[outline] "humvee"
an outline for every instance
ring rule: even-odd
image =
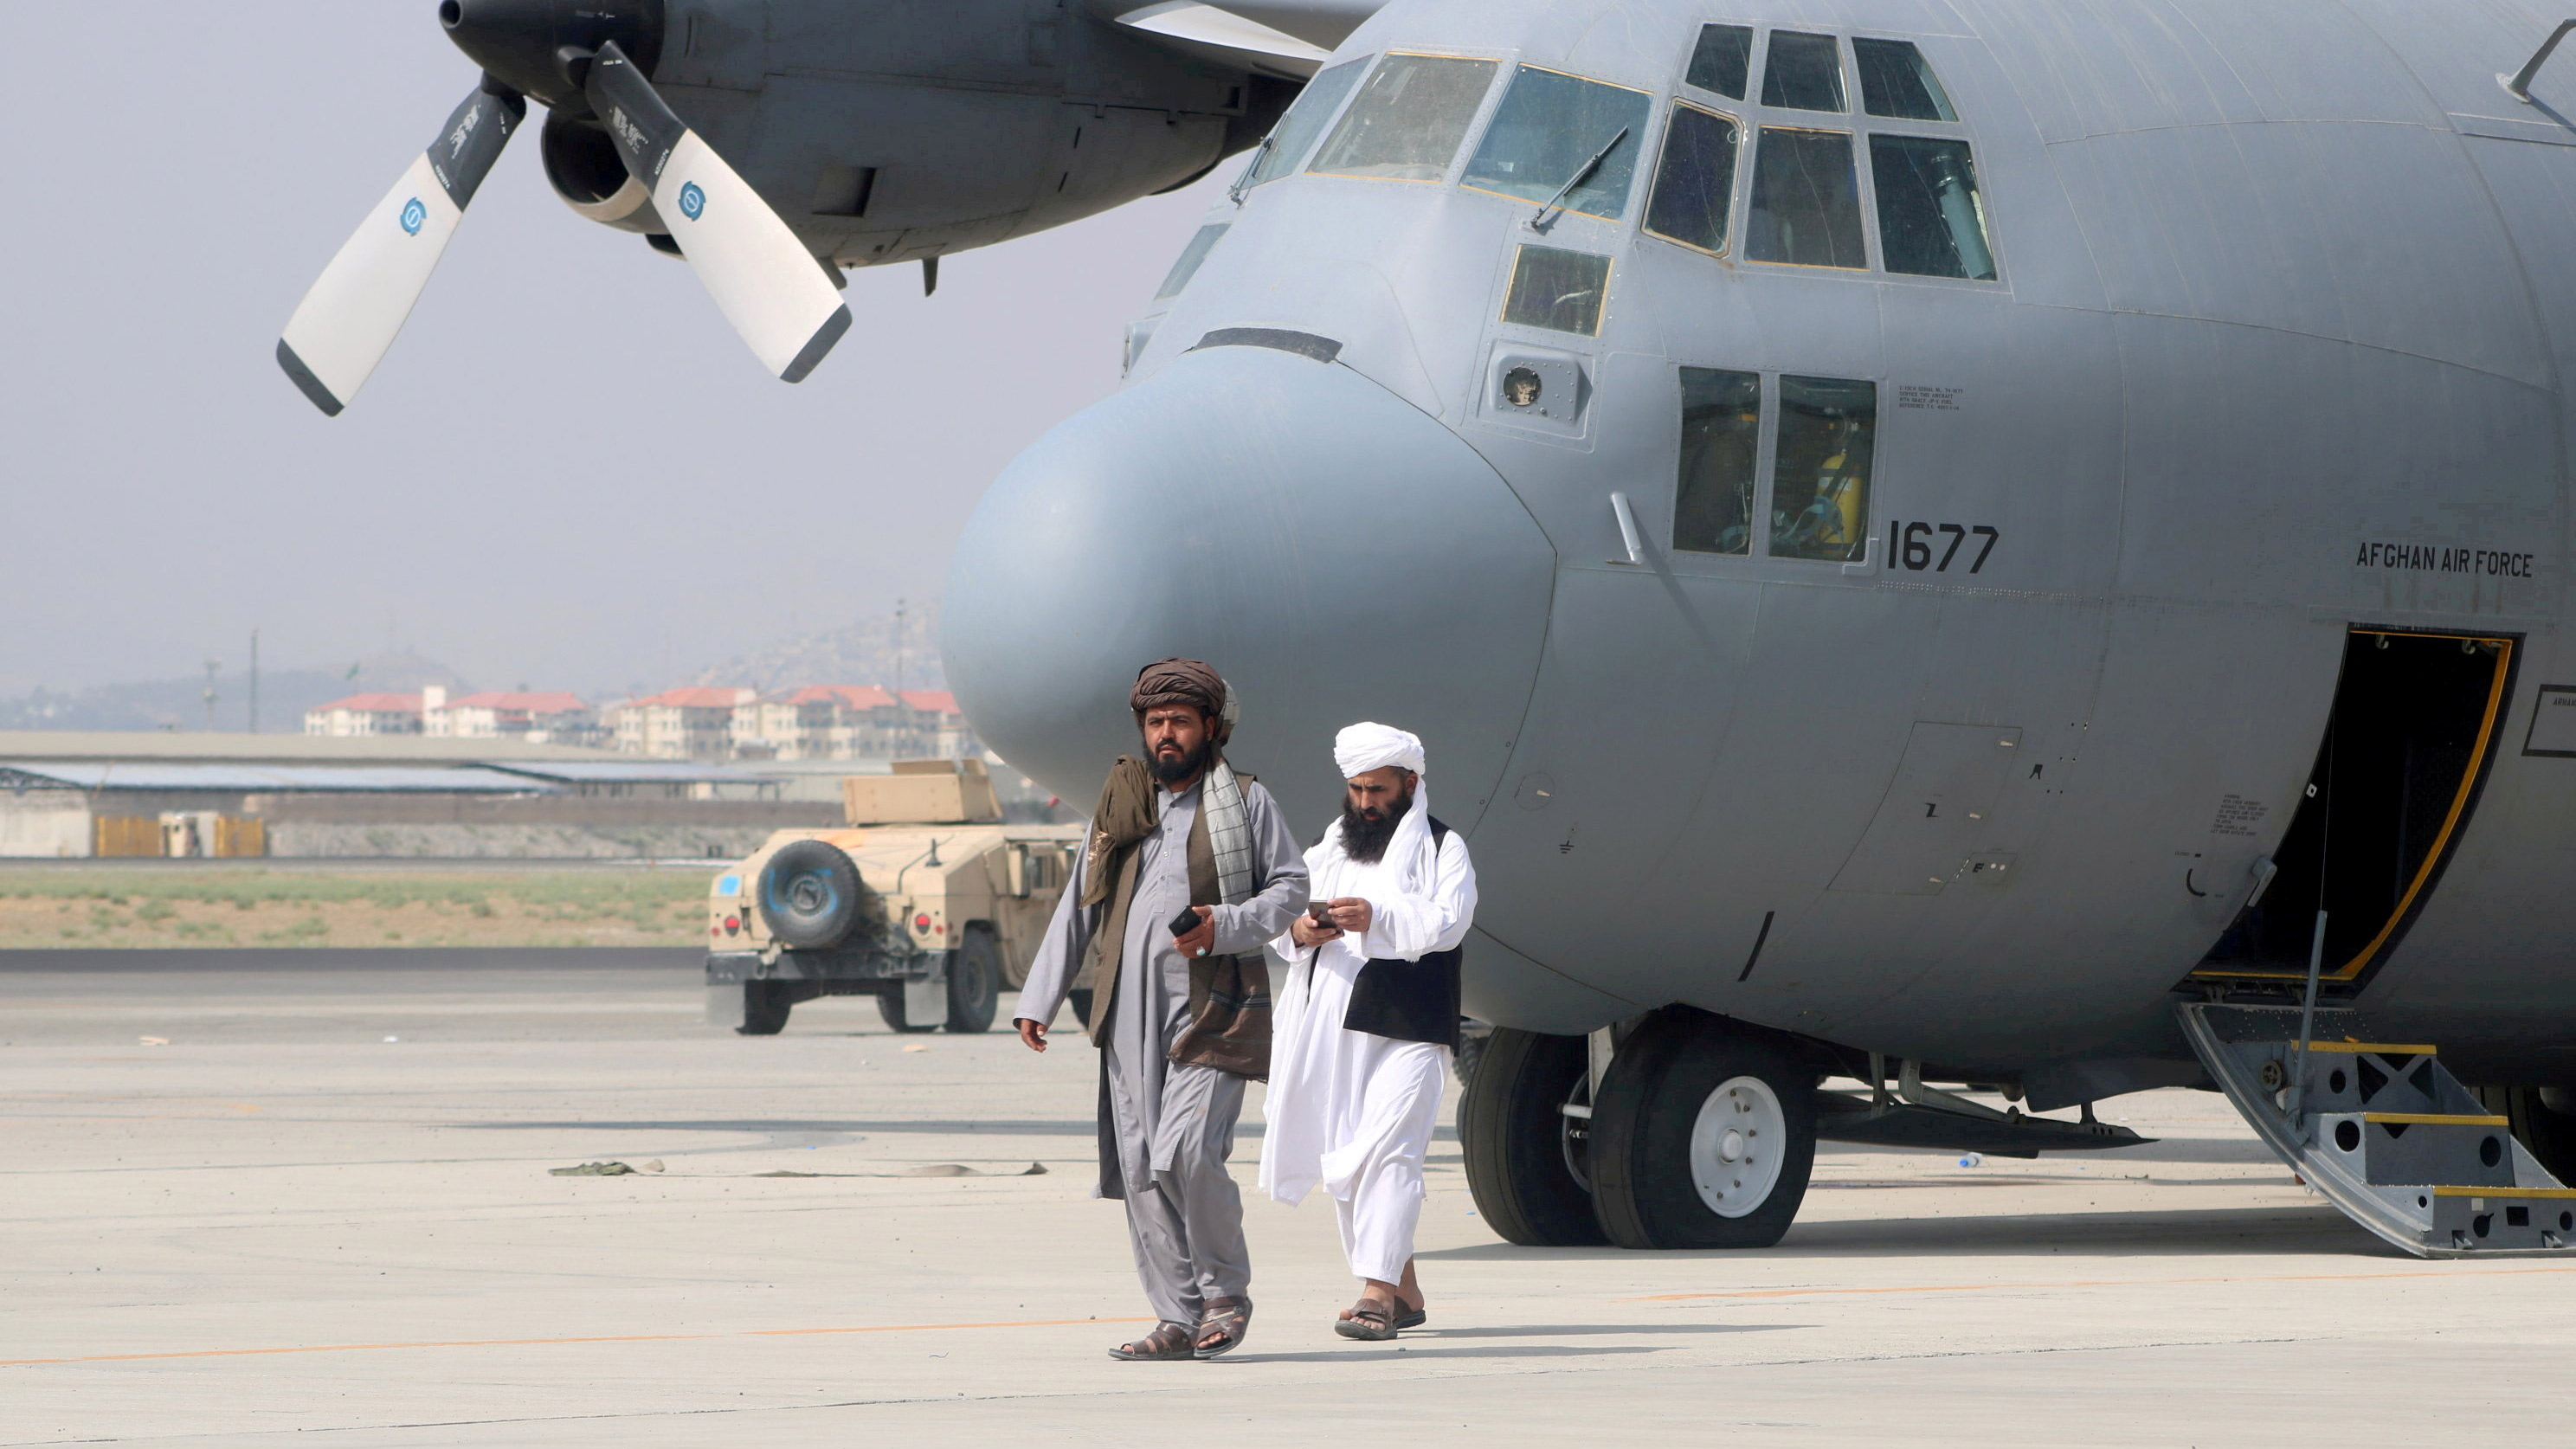
[[[982,760],[897,761],[890,776],[851,776],[843,781],[845,829],[784,829],[773,833],[757,852],[720,872],[710,889],[707,1019],[749,1036],[782,1031],[795,1003],[826,995],[874,995],[886,1025],[898,1032],[983,1032],[994,1023],[999,992],[1022,985],[1085,833],[1082,825],[1007,824]]]

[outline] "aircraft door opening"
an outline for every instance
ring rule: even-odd
[[[2256,901],[2238,916],[2194,974],[2199,978],[2304,978],[2317,909],[2329,913],[2322,979],[2351,983],[2387,955],[2429,899],[2473,811],[2494,757],[2516,664],[2516,638],[2358,628],[2350,630],[2328,727],[2291,823],[2272,859],[2278,870]]]

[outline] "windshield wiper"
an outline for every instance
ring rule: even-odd
[[[1544,233],[1548,228],[1546,218],[1550,211],[1557,210],[1576,188],[1591,177],[1609,155],[1629,135],[1629,127],[1623,126],[1608,142],[1583,163],[1545,205],[1530,219],[1531,229]]]
[[[1239,208],[1243,203],[1244,194],[1251,179],[1256,173],[1275,143],[1275,135],[1266,135],[1257,147],[1245,169],[1240,173],[1236,182],[1229,190],[1229,199]]]

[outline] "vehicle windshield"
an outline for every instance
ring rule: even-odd
[[[1624,213],[1649,112],[1647,93],[1529,66],[1520,66],[1466,170],[1461,184],[1546,206],[1598,154],[1602,159],[1563,197],[1565,209],[1614,220]]]
[[[1710,24],[1702,27],[1685,75],[1685,83],[1735,99],[1744,98],[1751,47],[1752,30],[1747,26]]]
[[[1738,139],[1736,123],[1726,117],[1683,103],[1675,103],[1644,225],[1649,232],[1713,253],[1724,250],[1735,172]]]
[[[1870,145],[1885,265],[1890,272],[1994,280],[1996,275],[1968,142],[1946,139],[1872,135]]]
[[[1944,89],[1918,48],[1909,42],[1856,38],[1853,43],[1860,74],[1865,109],[1870,115],[1951,122],[1959,119]]]
[[[1763,86],[1762,103],[1767,106],[1833,112],[1847,110],[1838,43],[1832,35],[1777,31],[1771,36]]]
[[[1435,182],[1443,179],[1487,90],[1498,63],[1490,60],[1392,53],[1372,72],[1310,169],[1316,173]]]
[[[1320,134],[1367,66],[1366,58],[1347,61],[1323,70],[1310,81],[1272,132],[1249,173],[1239,185],[1247,190],[1296,171]]]

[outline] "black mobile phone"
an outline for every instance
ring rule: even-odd
[[[1328,928],[1332,926],[1329,903],[1324,901],[1313,901],[1308,908],[1308,916],[1315,925]]]
[[[1198,926],[1200,922],[1196,907],[1186,907],[1168,923],[1168,930],[1176,938],[1187,934]]]

